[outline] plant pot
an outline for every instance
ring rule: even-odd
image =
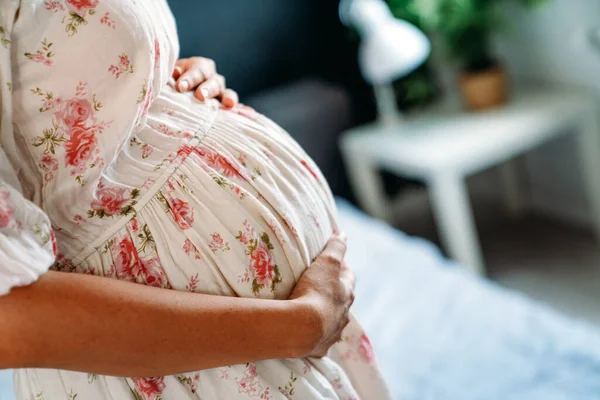
[[[465,103],[468,108],[472,110],[483,110],[496,107],[506,103],[508,99],[508,78],[505,70],[500,64],[488,69],[475,72],[463,72],[460,78],[459,85]]]

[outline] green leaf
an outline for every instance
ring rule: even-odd
[[[266,232],[262,232],[260,235],[260,238],[263,243],[265,243],[265,244],[269,250],[272,250],[274,248],[270,241],[270,239],[267,233]]]

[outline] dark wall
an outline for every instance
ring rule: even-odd
[[[356,43],[338,20],[338,1],[326,0],[169,0],[170,5],[178,23],[182,57],[201,55],[215,60],[221,73],[228,79],[228,85],[244,96],[307,76],[317,76],[346,87],[352,94],[358,121],[368,119],[373,110],[370,91],[360,76],[357,65]]]

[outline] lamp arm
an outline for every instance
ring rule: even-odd
[[[393,86],[390,84],[380,84],[374,86],[374,90],[378,112],[379,122],[385,125],[393,125],[398,124],[402,121],[402,117],[398,109],[396,101],[396,97]]]

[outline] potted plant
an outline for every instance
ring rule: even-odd
[[[418,25],[426,32],[437,35],[442,39],[450,56],[458,62],[461,72],[458,80],[460,90],[468,107],[477,110],[490,108],[504,103],[508,98],[508,81],[505,69],[492,50],[492,37],[507,26],[498,8],[504,2],[500,0],[388,0],[392,12],[399,18],[408,20]],[[516,0],[525,6],[532,7],[546,2],[549,0]]]

